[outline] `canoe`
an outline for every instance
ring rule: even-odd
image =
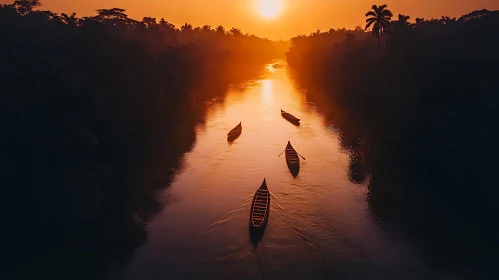
[[[298,155],[298,154],[295,149],[294,149],[290,143],[290,141],[288,141],[285,151],[285,156],[287,164],[291,167],[294,166],[299,166],[300,161]]]
[[[301,119],[297,118],[294,116],[286,112],[281,109],[281,115],[287,120],[293,123],[298,124],[299,124],[300,120]]]
[[[270,194],[266,184],[266,180],[264,179],[262,184],[255,194],[253,198],[252,204],[250,212],[250,227],[257,228],[261,228],[265,226],[267,222],[269,214],[270,206]]]
[[[229,132],[227,136],[228,140],[233,140],[239,136],[242,132],[242,127],[241,122]]]

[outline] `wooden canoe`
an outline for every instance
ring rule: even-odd
[[[227,135],[228,140],[233,140],[239,136],[242,132],[242,128],[241,121],[237,126],[232,129]]]
[[[285,156],[287,164],[291,167],[295,166],[299,166],[300,161],[298,155],[298,154],[295,149],[294,149],[290,143],[290,141],[288,141],[285,151]]]
[[[286,112],[281,109],[281,113],[282,117],[283,117],[287,120],[293,123],[298,124],[299,124],[300,120],[301,119],[297,118],[294,116]]]
[[[250,226],[256,228],[260,228],[265,226],[267,222],[269,214],[270,206],[270,195],[269,191],[267,187],[266,180],[264,179],[262,184],[255,194],[253,198],[252,204],[250,212]]]

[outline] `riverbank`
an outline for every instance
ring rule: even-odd
[[[15,278],[95,279],[128,262],[138,246],[147,239],[145,223],[161,210],[163,203],[157,199],[156,192],[167,187],[182,155],[189,150],[195,139],[195,127],[202,121],[206,111],[205,102],[224,93],[228,85],[258,73],[263,64],[276,55],[273,44],[268,40],[242,35],[237,38],[227,33],[219,34],[211,30],[195,33],[191,29],[184,32],[161,23],[149,26],[127,18],[119,20],[99,17],[69,20],[47,11],[33,11],[21,16],[13,7],[1,5],[0,10],[0,34],[4,43],[0,47],[0,85],[1,99],[0,118],[2,156],[0,170],[7,202],[2,205],[8,214],[4,222],[10,228],[5,251],[9,258],[4,275]],[[253,57],[248,72],[233,74],[250,48],[261,54],[260,58]],[[210,90],[199,90],[201,84],[210,85]]]
[[[474,279],[486,279],[498,273],[488,260],[499,260],[497,226],[492,221],[499,212],[499,193],[492,182],[499,151],[499,131],[495,124],[499,107],[498,84],[497,80],[499,56],[494,50],[499,47],[499,41],[490,36],[499,25],[499,18],[493,13],[477,12],[449,22],[445,19],[424,21],[402,28],[393,28],[386,34],[379,51],[375,38],[350,36],[334,45],[324,49],[300,49],[306,45],[311,46],[313,41],[327,40],[328,33],[295,40],[301,43],[291,47],[287,55],[293,72],[312,98],[328,101],[331,106],[325,106],[330,120],[343,133],[343,143],[351,152],[351,167],[357,170],[351,180],[369,183],[369,202],[373,212],[382,219],[398,225],[421,246],[423,252],[436,267],[448,267],[467,277]]]

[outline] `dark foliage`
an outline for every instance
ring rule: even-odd
[[[204,101],[224,93],[224,87],[256,73],[261,64],[275,57],[282,47],[266,39],[233,31],[185,28],[181,31],[165,21],[147,18],[140,22],[129,18],[121,8],[97,10],[98,16],[79,19],[74,15],[59,15],[46,11],[37,11],[38,1],[16,1],[15,5],[0,6],[0,129],[0,145],[1,149],[0,170],[4,194],[4,226],[7,230],[5,251],[8,260],[2,273],[10,278],[73,279],[99,279],[128,262],[136,249],[146,238],[144,224],[160,210],[162,204],[155,197],[156,191],[168,186],[172,173],[170,169],[178,165],[179,158],[189,149],[194,140],[194,127],[204,115]],[[235,72],[243,61],[247,67]]]
[[[351,153],[350,178],[357,183],[367,182],[369,186],[369,202],[373,212],[381,219],[398,224],[406,235],[412,236],[435,266],[451,268],[471,279],[495,279],[499,272],[494,264],[499,260],[499,229],[495,221],[499,211],[499,192],[494,174],[498,167],[499,149],[499,78],[499,15],[497,11],[482,10],[473,12],[458,19],[445,18],[428,20],[420,19],[409,25],[407,16],[400,15],[399,20],[393,22],[382,42],[382,50],[379,54],[375,41],[358,30],[339,43],[335,32],[294,38],[287,59],[296,77],[309,91],[310,98],[321,99],[326,113],[342,135],[342,146]]]

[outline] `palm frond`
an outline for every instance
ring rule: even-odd
[[[375,21],[370,21],[372,22],[368,22],[366,25],[365,30],[369,29],[374,22],[375,24]]]
[[[388,5],[384,4],[378,8],[380,8],[380,10],[384,10],[384,9],[388,7],[386,6]]]
[[[366,21],[366,23],[377,21],[377,18],[367,18]]]
[[[380,21],[380,25],[385,29],[388,29],[390,26],[390,22],[386,21]]]
[[[383,22],[387,24],[390,24],[391,22],[390,18],[387,19],[383,18],[378,21]]]
[[[366,17],[370,16],[377,17],[378,16],[374,11],[370,11],[365,14]]]
[[[377,10],[378,9],[377,5],[374,5],[370,8],[373,10]]]
[[[391,11],[389,10],[383,10],[380,14],[380,16],[386,16],[393,17],[393,15]]]

